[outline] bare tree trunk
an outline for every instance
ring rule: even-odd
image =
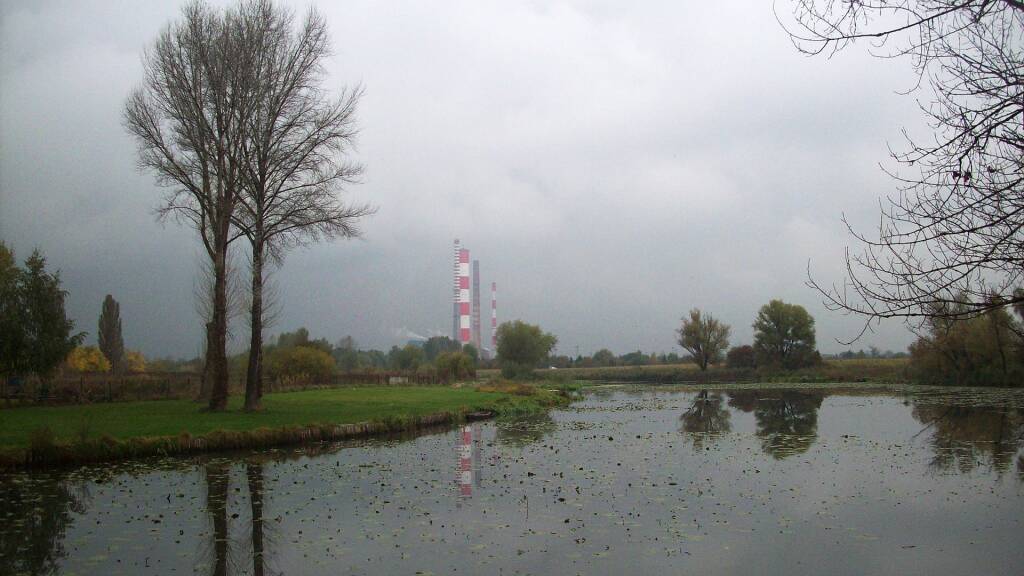
[[[254,411],[262,408],[261,401],[263,392],[262,379],[262,338],[263,316],[263,255],[264,247],[261,241],[253,242],[252,259],[252,276],[250,321],[251,331],[251,337],[246,382],[245,403],[244,408],[248,411]]]
[[[213,376],[212,375],[211,364],[208,359],[211,347],[211,343],[213,339],[213,322],[206,322],[204,326],[205,330],[205,343],[206,349],[203,370],[200,381],[200,387],[197,401],[204,402],[209,400],[211,393]]]
[[[227,242],[227,228],[222,232],[218,231],[217,245],[217,252],[214,262],[214,286],[212,324],[212,337],[207,352],[207,359],[208,369],[212,377],[209,407],[210,411],[222,411],[227,408],[228,392],[228,371],[226,355],[228,310],[227,309],[227,260],[226,256]]]

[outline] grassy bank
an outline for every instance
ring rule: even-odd
[[[562,396],[541,390],[505,390],[499,385],[483,389],[442,387],[389,387],[343,388],[272,394],[264,397],[264,411],[252,413],[240,411],[241,399],[236,397],[225,413],[200,412],[201,405],[191,401],[173,400],[48,407],[30,407],[0,410],[0,466],[97,461],[142,456],[253,447],[346,438],[398,431],[458,421],[468,412],[487,409],[501,414],[537,411],[566,402]]]
[[[759,382],[801,383],[859,382],[888,383],[906,382],[907,359],[851,359],[847,360],[827,360],[818,366],[793,371],[775,372],[746,369],[735,369],[724,366],[712,366],[705,372],[701,372],[696,364],[688,364],[578,368],[539,370],[535,372],[537,379],[563,381],[637,382],[652,383],[698,383]]]

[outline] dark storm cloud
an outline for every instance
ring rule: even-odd
[[[535,321],[559,336],[561,352],[589,352],[596,348],[670,350],[679,316],[692,306],[707,308],[734,326],[734,341],[750,341],[750,323],[758,307],[774,296],[805,305],[817,318],[822,349],[840,349],[832,338],[856,335],[860,321],[828,313],[804,283],[808,259],[818,277],[839,280],[845,236],[840,214],[868,227],[877,219],[877,199],[893,189],[877,166],[904,124],[918,130],[921,122],[911,99],[893,93],[910,83],[908,64],[875,60],[854,49],[832,60],[808,59],[794,52],[767,4],[694,6],[668,2],[623,6],[617,3],[388,3],[368,2],[322,3],[336,50],[327,67],[330,87],[363,84],[358,159],[367,165],[365,181],[347,193],[381,208],[364,226],[365,240],[329,244],[291,253],[274,277],[281,309],[275,331],[304,325],[332,340],[351,333],[361,344],[382,347],[404,340],[403,332],[446,333],[450,324],[450,240],[459,236],[481,261],[484,284],[499,282],[499,317]],[[191,231],[152,218],[160,194],[151,175],[134,170],[134,146],[119,124],[124,97],[141,79],[140,53],[180,7],[146,3],[5,3],[0,34],[0,236],[23,256],[38,245],[63,273],[73,317],[91,332],[106,292],[121,300],[127,341],[150,355],[195,354],[200,344],[192,293],[199,251]],[[892,324],[858,344],[902,349],[910,338],[900,324]]]

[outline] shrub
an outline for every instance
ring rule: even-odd
[[[727,366],[731,368],[756,368],[756,354],[752,346],[748,345],[742,345],[730,349],[727,354],[726,359]]]
[[[305,383],[324,379],[333,374],[335,366],[333,358],[327,353],[320,349],[306,346],[297,346],[285,348],[277,348],[268,354],[266,360],[268,374],[287,383]]]
[[[97,347],[91,346],[80,346],[73,349],[67,357],[66,362],[67,367],[78,372],[108,372],[111,368],[111,363]]]
[[[438,377],[447,380],[458,380],[475,377],[475,368],[471,357],[463,352],[442,352],[435,358],[435,369]]]
[[[43,462],[52,460],[55,458],[57,450],[55,434],[49,426],[45,426],[31,431],[29,438],[29,449],[30,459],[35,462]]]
[[[128,350],[125,355],[125,359],[127,370],[132,373],[144,373],[147,369],[147,363],[145,357],[140,351]]]
[[[494,381],[477,387],[477,390],[484,392],[496,392],[509,394],[517,396],[535,396],[538,392],[536,387],[532,385],[520,382],[498,381]]]

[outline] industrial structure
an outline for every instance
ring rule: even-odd
[[[455,249],[454,282],[454,303],[453,340],[463,345],[470,343],[471,339],[469,274],[469,250],[461,247],[460,242],[456,239],[454,245]]]
[[[492,354],[497,355],[497,317],[496,294],[497,289],[496,286],[496,282],[492,282],[491,287],[491,348]]]
[[[482,335],[482,324],[480,282],[480,260],[470,260],[470,251],[461,244],[459,239],[454,240],[454,251],[453,318],[452,339],[462,345],[471,344],[483,355],[492,357],[496,349],[497,312],[496,307],[496,282],[491,282],[491,335],[489,348],[482,345],[487,341]]]
[[[471,340],[473,345],[478,351],[481,350],[481,317],[480,294],[480,266],[479,260],[472,260],[472,312],[471,325],[472,329],[471,336]]]

